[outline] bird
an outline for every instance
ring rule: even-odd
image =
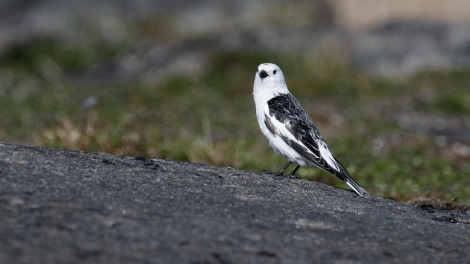
[[[369,194],[355,181],[344,167],[335,157],[331,152],[311,118],[301,105],[299,101],[289,92],[282,70],[275,64],[271,63],[263,63],[258,66],[255,76],[253,91],[257,119],[262,132],[275,152],[289,161],[276,175],[284,175],[285,170],[293,164],[297,164],[295,168],[289,176],[294,176],[298,169],[302,166],[306,166],[322,169],[343,181],[360,196],[369,198]]]

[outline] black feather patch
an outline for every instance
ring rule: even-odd
[[[265,115],[265,121],[264,119],[265,124],[270,132],[274,135],[276,134],[276,130],[274,126],[267,115]]]
[[[313,122],[309,116],[297,100],[290,94],[282,94],[268,101],[269,114],[280,122],[285,124],[287,129],[295,138],[303,143],[315,156],[320,157],[319,149],[316,140],[322,140],[320,135]],[[317,161],[312,161],[313,162],[319,162]]]

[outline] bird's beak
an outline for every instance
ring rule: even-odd
[[[263,79],[267,77],[269,75],[265,72],[267,71],[261,70],[258,74],[261,79]]]

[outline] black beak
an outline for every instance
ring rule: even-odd
[[[268,75],[266,72],[266,71],[263,70],[259,72],[259,77],[262,79],[266,78]]]

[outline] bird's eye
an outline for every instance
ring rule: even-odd
[[[276,74],[276,70],[275,71],[274,69],[273,74]]]

